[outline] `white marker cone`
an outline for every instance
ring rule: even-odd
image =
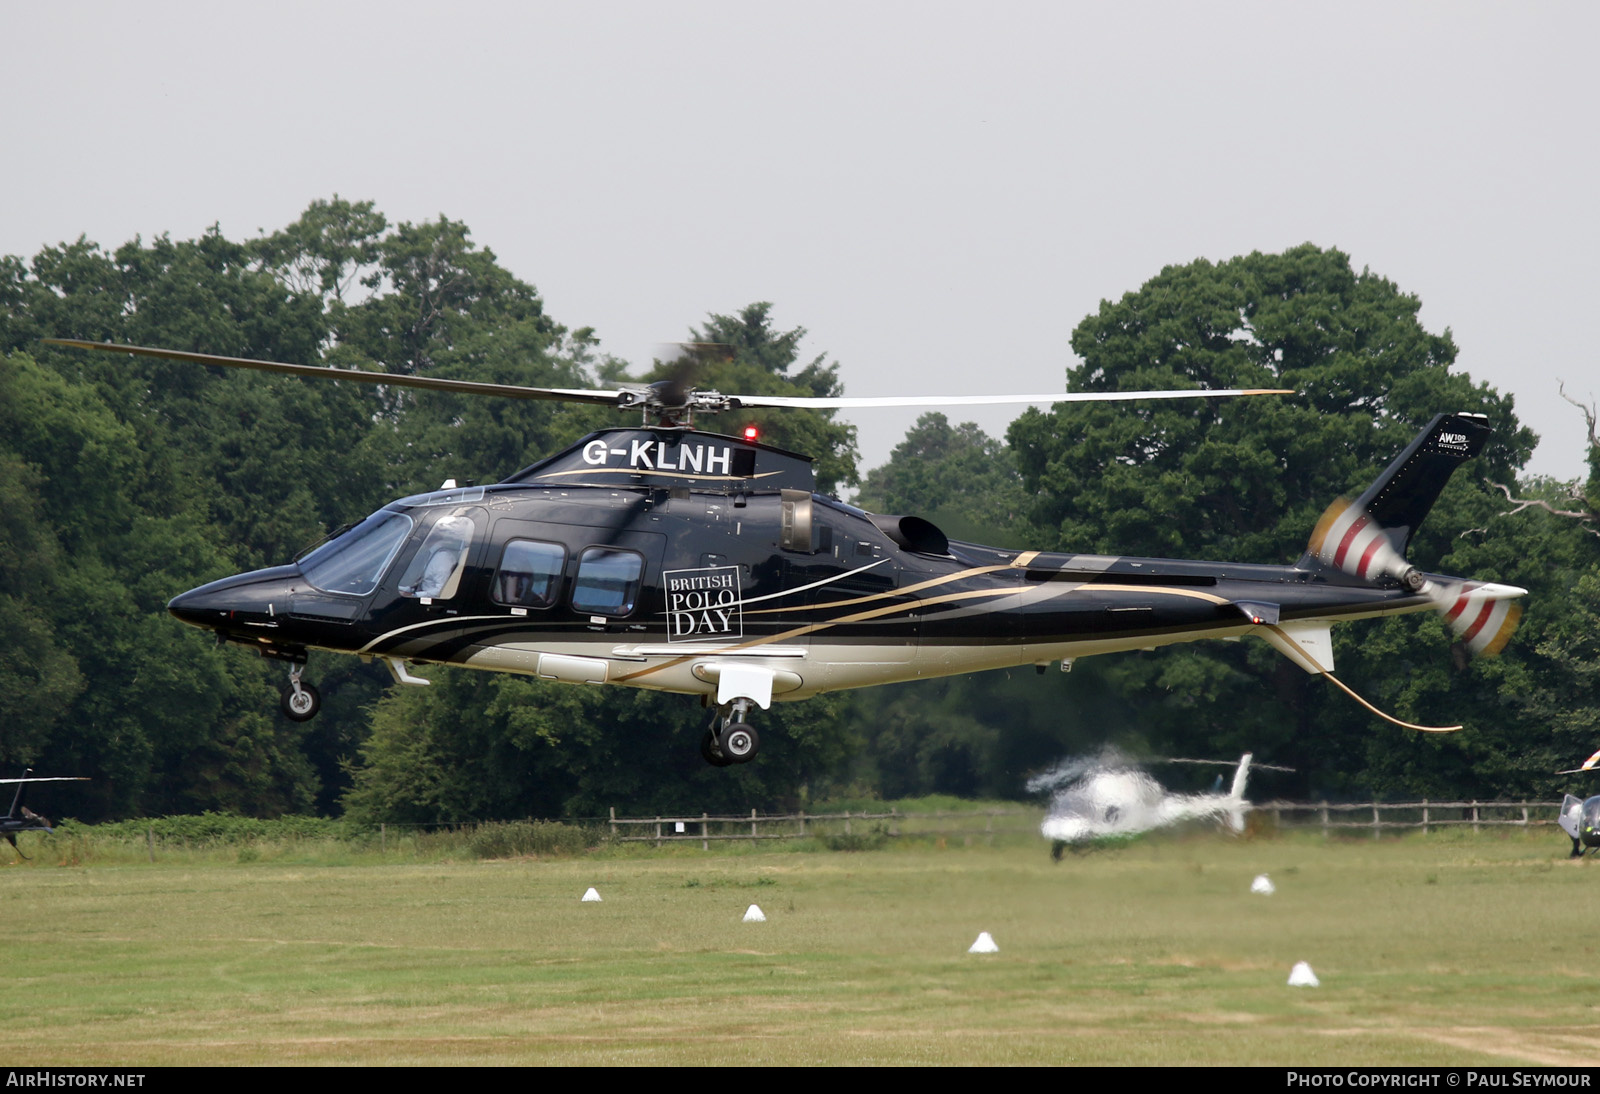
[[[581,898],[581,902],[601,902],[601,898],[595,887],[589,887]]]
[[[999,948],[991,936],[987,931],[982,931],[969,949],[968,953],[994,953],[999,952]]]
[[[1275,891],[1275,886],[1266,874],[1262,874],[1255,877],[1251,885],[1250,891],[1255,894],[1272,895]]]
[[[1289,986],[1312,987],[1320,987],[1320,981],[1307,962],[1300,961],[1293,968],[1287,982]]]
[[[766,917],[758,906],[752,903],[749,907],[743,917],[743,922],[766,922]]]

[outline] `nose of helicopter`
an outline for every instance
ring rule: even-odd
[[[169,613],[184,623],[209,629],[227,629],[230,623],[269,620],[287,608],[292,579],[299,577],[298,570],[290,565],[233,576],[209,583],[176,596],[168,604]]]

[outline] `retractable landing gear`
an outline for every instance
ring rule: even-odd
[[[305,667],[302,662],[291,665],[289,676],[290,686],[282,692],[281,707],[286,717],[297,722],[307,721],[317,714],[321,706],[320,694],[314,686],[301,681],[301,677]]]
[[[760,742],[759,735],[755,728],[743,722],[731,722],[724,726],[722,737],[722,752],[736,763],[747,762],[755,757],[759,750]]]
[[[746,721],[751,702],[741,698],[734,701],[726,718],[719,714],[703,736],[701,744],[702,757],[710,764],[721,767],[748,762],[756,756],[760,747],[759,732]]]

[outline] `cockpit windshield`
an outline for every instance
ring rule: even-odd
[[[412,526],[411,517],[389,510],[380,510],[351,530],[319,547],[299,562],[300,569],[312,585],[325,592],[361,596],[371,593],[378,583],[398,547],[403,543]]]
[[[1583,803],[1580,824],[1580,829],[1585,835],[1592,836],[1600,833],[1600,795],[1588,799]]]

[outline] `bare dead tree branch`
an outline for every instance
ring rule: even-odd
[[[1566,393],[1564,380],[1558,380],[1558,388],[1561,395],[1566,401],[1579,408],[1585,417],[1588,429],[1588,441],[1591,449],[1600,447],[1600,435],[1597,435],[1597,419],[1596,410],[1593,404],[1585,405]]]
[[[1600,538],[1600,529],[1586,526],[1596,519],[1596,514],[1587,510],[1565,510],[1556,508],[1548,502],[1538,499],[1526,499],[1514,497],[1510,488],[1505,485],[1485,478],[1484,483],[1502,492],[1514,508],[1499,515],[1508,516],[1520,513],[1531,507],[1541,508],[1555,516],[1577,520],[1586,525],[1584,530]],[[1574,484],[1569,495],[1575,500],[1587,503],[1582,490]]]

